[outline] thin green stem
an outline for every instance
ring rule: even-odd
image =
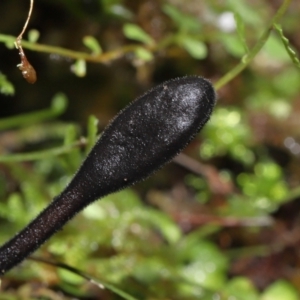
[[[275,23],[277,23],[286,11],[290,4],[292,0],[285,0],[271,20],[267,28],[259,39],[255,46],[251,49],[249,53],[244,56],[239,64],[227,73],[214,84],[215,89],[218,90],[225,85],[234,78],[240,73],[247,67],[262,48],[268,39],[271,32]]]
[[[0,121],[0,130],[10,129],[15,127],[24,126],[55,118],[60,115],[64,112],[67,106],[67,99],[62,95],[58,95],[52,100],[51,107],[47,109],[42,110],[30,113],[22,114],[13,117],[3,118]]]
[[[0,163],[5,163],[18,162],[27,161],[42,160],[46,158],[60,155],[65,154],[70,152],[74,149],[79,147],[82,145],[82,141],[78,141],[70,145],[57,147],[50,149],[38,151],[29,152],[29,153],[12,154],[4,155],[0,156]]]
[[[97,55],[91,54],[84,52],[75,51],[59,47],[51,46],[43,44],[34,43],[22,40],[22,44],[23,48],[24,48],[38,52],[48,53],[60,55],[60,56],[70,58],[75,60],[80,59],[91,62],[100,63],[106,63],[119,58],[123,56],[127,53],[132,52],[139,48],[141,46],[136,44],[127,45],[118,49]],[[8,35],[0,34],[0,41],[8,45],[9,46],[13,45],[16,38],[13,36]]]
[[[97,286],[101,289],[107,288],[109,290],[118,295],[124,299],[129,300],[138,300],[122,290],[111,284],[95,279],[78,269],[63,263],[55,262],[50,261],[42,258],[34,257],[30,257],[28,258],[34,261],[39,262],[40,262],[60,268],[67,270],[83,278],[93,284]]]
[[[124,46],[112,51],[105,52],[98,55],[91,54],[84,52],[75,51],[59,47],[52,46],[24,41],[22,41],[23,47],[34,51],[55,54],[65,57],[71,58],[76,60],[80,59],[91,62],[98,63],[106,63],[119,58],[130,52],[133,52],[141,46],[138,44],[133,44]],[[252,49],[242,60],[237,66],[226,74],[215,84],[215,89],[219,89],[230,81],[246,68],[261,49],[267,40],[274,24],[280,19],[287,9],[292,0],[285,0],[272,19],[271,18],[270,24],[256,44]],[[171,35],[157,44],[152,46],[147,47],[150,51],[154,52],[172,43],[175,36]],[[0,34],[0,42],[4,43],[9,47],[13,47],[16,37],[9,35]]]
[[[0,130],[10,129],[13,128],[34,123],[38,123],[38,122],[47,120],[52,119],[56,117],[62,113],[55,111],[52,109],[46,109],[37,112],[29,113],[16,116],[7,118],[4,118],[0,120]]]

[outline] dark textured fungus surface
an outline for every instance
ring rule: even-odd
[[[27,257],[77,213],[90,203],[106,195],[131,185],[145,178],[170,160],[183,149],[204,125],[208,120],[215,104],[215,92],[210,82],[200,77],[194,76],[189,76],[168,81],[155,87],[136,100],[119,114],[104,131],[102,135],[70,183],[62,193],[54,199],[50,205],[34,220],[18,234],[0,248],[0,274],[3,274]]]

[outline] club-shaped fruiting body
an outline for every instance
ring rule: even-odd
[[[47,208],[19,233],[0,248],[0,274],[3,274],[27,257],[76,214],[90,203],[106,195],[131,185],[145,178],[169,161],[185,147],[209,119],[215,104],[215,92],[210,82],[200,77],[194,76],[188,76],[167,81],[153,88],[137,99],[122,111],[117,116],[104,131],[101,137],[97,142],[79,169],[70,183],[60,195],[54,198]]]

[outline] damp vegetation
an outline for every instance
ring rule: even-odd
[[[189,1],[189,6],[177,1],[125,1],[119,0],[65,1],[0,1],[0,10],[11,17],[0,22],[0,243],[1,299],[53,299],[57,300],[94,299],[254,300],[299,300],[299,247],[300,175],[299,161],[300,149],[299,131],[300,97],[299,45],[298,31],[300,4],[292,0],[270,1]],[[167,162],[171,163],[145,179],[151,173]],[[210,119],[199,134],[195,135],[208,119],[215,103]],[[217,92],[216,104],[210,83]],[[190,145],[174,157],[189,141]]]

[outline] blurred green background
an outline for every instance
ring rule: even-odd
[[[148,0],[133,1],[111,0],[36,0],[28,29],[23,38],[24,52],[37,72],[38,80],[34,85],[27,84],[16,65],[21,62],[13,43],[20,32],[28,14],[29,1],[0,0],[0,244],[4,243],[41,211],[68,183],[102,130],[117,113],[135,98],[153,86],[165,80],[186,75],[199,75],[210,79],[217,89],[218,102],[211,119],[205,128],[180,156],[152,177],[134,187],[109,196],[89,206],[33,255],[52,262],[61,262],[80,270],[104,284],[104,289],[63,268],[27,259],[1,279],[0,299],[137,299],[272,300],[296,300],[300,298],[300,237],[299,166],[300,144],[300,64],[299,1]]]

